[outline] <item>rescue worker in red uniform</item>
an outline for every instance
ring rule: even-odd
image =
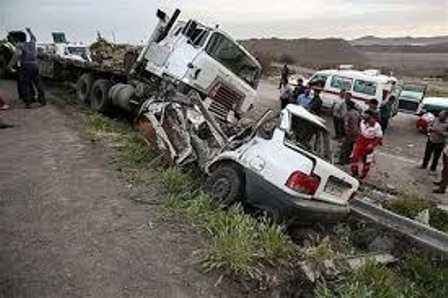
[[[352,175],[361,179],[364,179],[367,175],[373,161],[373,155],[375,148],[382,144],[383,134],[381,127],[377,120],[375,112],[371,110],[366,110],[364,119],[360,122],[360,129],[354,145],[351,160],[351,167]]]

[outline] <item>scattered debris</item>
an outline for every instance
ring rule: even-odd
[[[299,267],[303,275],[303,278],[313,283],[322,278],[334,278],[339,275],[353,271],[361,267],[371,260],[381,264],[388,264],[398,261],[395,257],[389,254],[381,253],[376,253],[360,256],[355,256],[338,259],[318,261],[305,261],[299,263]]]

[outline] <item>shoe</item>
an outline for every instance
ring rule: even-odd
[[[46,104],[46,99],[43,97],[39,98],[38,97],[38,102],[42,105],[40,106],[45,106]]]
[[[439,181],[435,181],[432,183],[436,186],[440,186],[441,184],[441,182]]]
[[[438,194],[445,194],[446,192],[446,190],[444,189],[439,188],[434,190],[433,189],[433,193]]]
[[[31,105],[30,104],[26,104],[25,107],[27,109],[31,109]]]
[[[0,129],[2,129],[11,128],[15,126],[11,124],[8,124],[0,122]]]
[[[9,109],[9,105],[8,104],[4,104],[4,105],[0,107],[0,110],[5,110]]]

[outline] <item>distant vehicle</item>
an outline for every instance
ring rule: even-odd
[[[323,85],[321,96],[323,102],[323,106],[327,108],[332,108],[336,101],[340,100],[339,96],[341,89],[344,89],[352,94],[352,97],[362,109],[367,109],[368,100],[375,99],[381,104],[385,98],[392,97],[398,98],[397,80],[395,77],[383,75],[377,70],[366,70],[362,71],[356,70],[349,70],[331,69],[329,70],[322,70],[317,72],[309,79],[308,84],[313,85],[319,84]],[[393,115],[396,114],[397,104],[394,107]]]
[[[417,112],[417,114],[421,115],[427,112],[433,112],[444,111],[448,112],[448,97],[425,97],[421,102],[419,108]]]
[[[418,114],[420,111],[422,102],[427,90],[427,86],[422,84],[416,84],[404,83],[401,87],[401,91],[399,96],[398,109],[400,112],[407,113]]]

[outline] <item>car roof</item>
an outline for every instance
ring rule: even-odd
[[[311,113],[301,106],[300,106],[293,104],[288,104],[285,109],[290,113],[295,116],[299,117],[303,119],[313,123],[321,127],[326,130],[325,120]]]
[[[424,104],[428,104],[437,105],[441,104],[442,105],[448,105],[448,97],[425,97],[422,102]]]
[[[383,83],[387,83],[391,81],[397,82],[397,79],[395,77],[383,75],[381,74],[376,75],[372,74],[369,73],[369,70],[364,71],[354,70],[347,70],[331,69],[327,69],[325,70],[321,70],[316,72],[316,74],[337,75],[362,79],[364,80]]]

